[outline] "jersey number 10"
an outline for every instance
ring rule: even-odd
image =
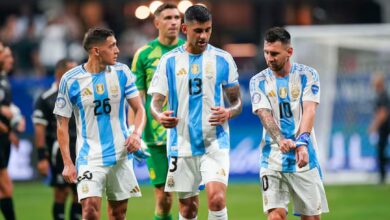
[[[282,119],[283,118],[289,118],[293,116],[291,115],[293,115],[291,110],[291,106],[289,102],[283,102],[279,103],[280,118]]]

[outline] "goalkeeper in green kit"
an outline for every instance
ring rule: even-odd
[[[150,110],[151,96],[147,92],[157,66],[162,55],[183,44],[185,41],[179,38],[179,33],[181,22],[180,12],[175,4],[169,3],[165,3],[156,9],[154,13],[155,18],[154,23],[159,33],[157,38],[139,49],[136,53],[133,60],[131,71],[137,76],[136,85],[140,93],[140,96],[144,98],[145,108],[147,115],[147,120],[143,135],[143,139],[147,146],[151,156],[146,159],[147,163],[151,182],[155,187],[155,193],[156,203],[154,220],[173,220],[170,211],[172,204],[172,193],[168,192],[164,192],[165,185],[168,168],[168,162],[166,144],[166,129],[152,117]]]

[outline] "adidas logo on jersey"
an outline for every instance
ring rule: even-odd
[[[140,192],[140,190],[138,186],[136,186],[129,192],[132,193],[136,193]]]
[[[83,96],[88,96],[92,95],[92,93],[89,88],[87,88],[83,90],[82,95]]]
[[[187,71],[183,68],[179,70],[176,74],[176,75],[180,76],[181,75],[186,75],[187,73]]]

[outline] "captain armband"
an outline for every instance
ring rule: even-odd
[[[296,146],[297,147],[306,146],[306,148],[309,144],[310,138],[310,134],[309,132],[305,132],[301,134],[297,137],[295,142]]]

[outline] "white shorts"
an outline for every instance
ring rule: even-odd
[[[79,202],[80,200],[90,197],[102,197],[105,191],[108,200],[115,201],[119,201],[127,199],[131,197],[140,197],[141,195],[140,189],[134,173],[133,166],[133,159],[129,160],[125,160],[119,161],[116,165],[110,166],[98,166],[80,165],[78,171],[78,179],[77,188]]]
[[[290,195],[292,197],[294,205],[294,214],[310,216],[319,215],[322,213],[329,212],[325,191],[317,167],[304,172],[284,173],[264,168],[261,168],[260,176],[262,185],[263,207],[265,213],[274,208],[284,208],[287,212],[290,199]]]
[[[229,164],[229,149],[219,149],[219,150],[199,156],[189,157],[171,157],[169,160],[169,168],[165,188],[165,192],[171,192],[190,193],[187,195],[196,196],[199,192],[199,185],[214,181],[220,182],[228,186]],[[188,196],[180,196],[180,198],[190,197]]]

